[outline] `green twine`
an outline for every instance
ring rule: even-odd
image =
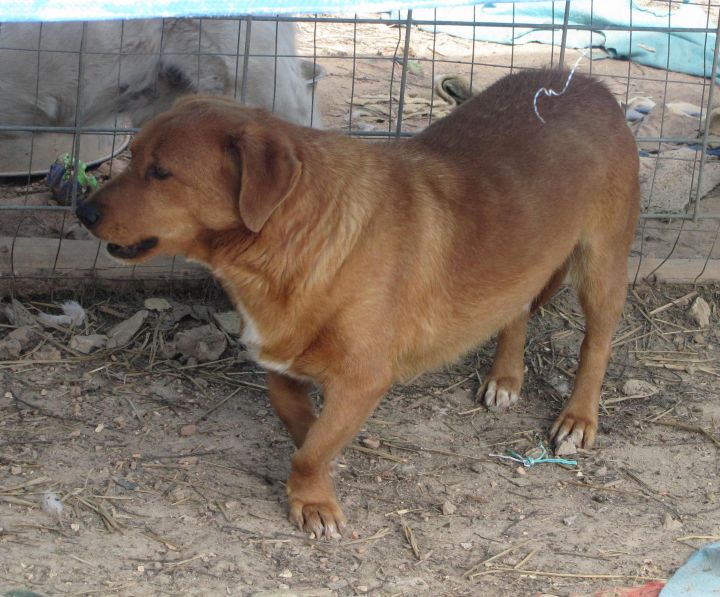
[[[78,161],[77,173],[75,173],[75,177],[78,183],[83,187],[89,187],[93,189],[97,189],[98,182],[94,175],[87,173],[87,166],[83,161]],[[70,154],[66,153],[61,156],[64,168],[63,180],[69,180],[72,171],[74,167],[74,160]]]
[[[577,461],[562,458],[548,457],[549,453],[543,443],[541,442],[538,448],[532,450],[526,454],[522,455],[511,449],[506,450],[508,455],[490,454],[490,456],[513,461],[522,464],[524,467],[529,468],[537,464],[547,463],[552,464],[558,464],[572,467],[577,466]]]

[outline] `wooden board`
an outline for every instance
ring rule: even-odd
[[[174,284],[190,285],[207,282],[210,277],[208,269],[180,258],[160,257],[138,265],[127,265],[115,260],[108,255],[99,240],[64,240],[46,238],[0,237],[0,290],[30,293],[95,286],[108,289],[119,289],[125,281],[137,282],[144,287],[148,285],[158,286]]]

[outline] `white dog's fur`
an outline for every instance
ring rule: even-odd
[[[90,22],[86,24],[78,114],[81,125],[90,126],[105,123],[116,114],[125,114],[137,127],[156,114],[168,108],[179,96],[190,93],[210,93],[241,97],[246,24],[237,20],[147,19],[143,20]],[[82,23],[3,23],[0,27],[0,125],[72,126],[75,122],[82,29]],[[250,47],[245,99],[247,104],[272,110],[279,116],[296,124],[321,126],[317,98],[313,96],[320,67],[296,57],[294,23],[255,21],[251,24]]]

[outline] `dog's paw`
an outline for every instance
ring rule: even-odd
[[[557,448],[563,441],[568,440],[578,447],[585,448],[590,448],[594,443],[597,432],[597,419],[595,418],[576,414],[571,411],[562,411],[552,426],[550,432],[550,439]]]
[[[314,534],[316,539],[337,539],[341,537],[347,521],[342,511],[334,500],[323,503],[305,503],[298,499],[290,498],[289,520],[302,531]]]
[[[519,384],[512,378],[501,378],[497,380],[491,380],[481,388],[480,394],[483,402],[490,410],[497,411],[507,410],[519,400]]]

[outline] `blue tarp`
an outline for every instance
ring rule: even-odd
[[[660,597],[709,597],[715,595],[720,595],[720,543],[712,543],[695,552],[682,567],[675,572],[660,593]]]
[[[535,42],[560,44],[560,30],[540,29],[537,25],[563,25],[565,2],[496,0],[468,6],[455,6],[463,0],[294,0],[155,0],[142,2],[137,0],[0,0],[0,21],[43,21],[195,16],[217,17],[249,14],[262,15],[297,13],[356,13],[412,9],[414,19],[440,21],[439,25],[424,27],[462,37],[509,44]],[[567,45],[574,48],[603,47],[611,57],[629,59],[644,65],[706,77],[710,76],[716,34],[697,31],[716,27],[702,7],[690,4],[675,4],[673,9],[654,9],[640,6],[633,0],[572,0]],[[443,25],[442,21],[479,22],[477,27]],[[643,27],[661,28],[666,31],[637,31]],[[618,31],[613,28],[631,28],[635,30]],[[488,26],[481,23],[492,23],[505,26]],[[674,29],[696,29],[696,31],[678,31]],[[512,28],[513,23],[527,26]]]
[[[457,6],[462,0],[334,0],[125,0],[0,0],[0,21],[47,21],[92,20],[165,17],[188,17],[195,16],[218,17],[238,16],[247,14],[264,15],[297,13],[378,12],[423,7]],[[510,0],[494,0],[494,4],[514,1]]]
[[[613,58],[629,59],[648,66],[700,76],[711,77],[716,33],[672,31],[637,31],[643,27],[670,29],[715,29],[717,25],[699,5],[675,4],[674,10],[643,7],[630,0],[571,0],[567,46],[574,48],[602,47]],[[564,2],[555,2],[554,11],[552,2],[540,2],[520,2],[510,5],[501,3],[450,8],[413,10],[413,18],[423,20],[484,22],[489,23],[505,23],[506,27],[478,26],[474,28],[439,24],[436,30],[457,36],[506,44],[536,42],[560,45],[561,31],[535,28],[531,25],[563,24]],[[612,30],[615,27],[633,28],[633,32]],[[531,26],[512,29],[513,22]],[[435,30],[434,26],[422,27],[429,31]],[[573,24],[587,29],[572,29]]]

